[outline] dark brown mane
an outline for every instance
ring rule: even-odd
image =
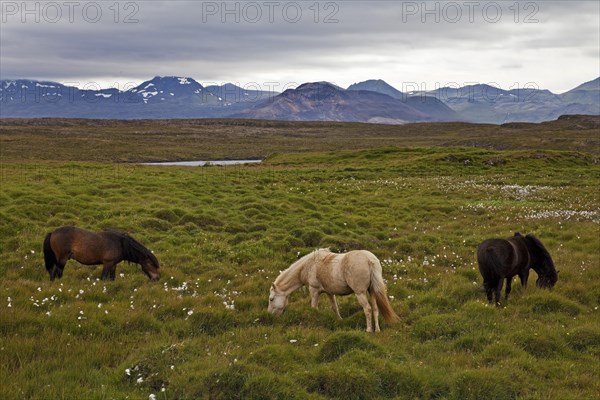
[[[556,277],[557,273],[553,260],[548,251],[538,238],[532,234],[528,234],[525,236],[532,248],[531,250],[536,254],[540,263],[540,267],[546,267],[535,271],[539,273],[537,274],[542,274],[551,278]]]
[[[139,264],[143,263],[145,259],[150,259],[156,268],[158,265],[158,261],[152,252],[145,246],[124,232],[120,232],[112,229],[107,229],[107,231],[112,233],[118,236],[121,240],[121,245],[123,248],[123,259],[134,263]]]
[[[105,231],[117,236],[120,240],[123,252],[123,259],[130,262],[141,264],[147,259],[150,259],[154,266],[158,269],[159,264],[157,259],[152,252],[135,239],[128,234],[117,230],[109,229],[105,229]]]

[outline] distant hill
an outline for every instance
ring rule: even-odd
[[[443,88],[427,93],[439,99],[461,115],[468,122],[503,123],[512,121],[531,122],[540,122],[555,119],[564,113],[562,102],[559,97],[546,90],[528,89],[503,90],[489,85],[480,84],[466,86],[458,89],[450,88]]]
[[[395,88],[384,81],[380,79],[373,79],[353,84],[348,87],[347,90],[364,90],[376,92],[384,94],[397,99],[402,99],[403,93]]]
[[[134,88],[127,90],[125,95],[130,102],[141,102],[145,104],[150,104],[159,103],[165,101],[172,101],[181,102],[182,98],[185,102],[213,104],[218,104],[219,100],[214,95],[205,93],[203,86],[192,78],[168,76],[166,77],[156,76],[153,79],[146,81]]]
[[[423,121],[458,120],[454,112],[439,102],[436,109],[436,104],[416,102],[408,103],[381,93],[363,90],[345,90],[327,82],[305,83],[295,89],[290,89],[268,101],[235,115],[233,117],[285,120],[310,121],[341,121],[356,122],[401,123]],[[443,114],[443,118],[438,117]]]
[[[435,97],[424,94],[418,95],[413,95],[404,93],[398,90],[384,81],[380,80],[370,80],[350,85],[347,90],[362,91],[371,91],[381,93],[402,101],[407,105],[427,115],[430,115],[435,121],[455,121],[462,118],[453,110]]]
[[[351,85],[348,89],[365,89],[393,95],[398,98],[403,98],[409,101],[413,97],[434,97],[455,111],[461,120],[472,122],[501,124],[508,122],[540,122],[554,120],[562,115],[575,114],[600,115],[600,78],[595,80],[585,83],[566,93],[557,95],[547,90],[532,88],[522,88],[510,90],[505,90],[489,85],[481,84],[464,86],[459,88],[445,87],[432,91],[403,93],[381,80],[370,80]]]
[[[157,76],[133,88],[121,91],[116,89],[80,89],[55,82],[21,79],[0,81],[0,118],[40,118],[44,117],[67,118],[130,119],[211,118],[242,118],[312,121],[347,121],[398,124],[409,122],[446,121],[464,121],[500,124],[511,122],[539,122],[551,120],[568,114],[600,115],[600,78],[585,83],[559,96],[543,89],[524,89],[504,90],[488,85],[472,85],[459,88],[447,87],[432,91],[403,93],[384,81],[375,79],[356,83],[345,89],[327,82],[307,83],[279,94],[254,88],[244,88],[234,84],[204,86],[190,77]]]
[[[271,98],[279,94],[278,92],[258,90],[254,89],[244,88],[231,83],[227,83],[222,85],[212,85],[205,88],[207,92],[212,94],[226,103],[233,104],[241,102],[254,103]]]
[[[562,101],[566,103],[572,103],[584,105],[589,105],[595,108],[596,114],[600,114],[600,77],[596,79],[585,83],[563,94],[559,95]]]

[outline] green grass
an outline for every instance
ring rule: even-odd
[[[284,151],[294,146],[294,123],[263,123],[268,134],[275,137],[264,164],[232,167],[155,167],[108,162],[127,158],[118,143],[136,138],[138,127],[163,133],[164,123],[108,123],[94,128],[116,155],[64,146],[63,138],[44,134],[45,125],[24,127],[26,133],[3,131],[0,200],[0,397],[7,399],[33,398],[147,399],[151,393],[159,399],[200,398],[223,399],[374,399],[596,399],[600,390],[600,288],[599,169],[596,150],[576,148],[584,133],[566,131],[560,136],[573,141],[562,150],[535,139],[505,150],[450,146],[457,133],[441,133],[414,146],[397,137],[390,143],[378,141],[378,134],[365,134],[365,144],[342,145],[344,128],[352,138],[363,125],[332,124],[335,134],[326,140],[341,144],[320,152],[310,137],[303,137],[307,148]],[[285,313],[277,319],[266,312],[269,283],[301,254],[325,245],[338,252],[365,247],[381,258],[391,303],[403,322],[392,326],[383,323],[381,334],[364,334],[364,313],[352,295],[338,300],[343,321],[337,321],[324,296],[318,311],[310,309],[307,289],[295,292]],[[151,283],[137,265],[119,264],[115,282],[99,281],[101,267],[88,267],[69,261],[62,280],[49,283],[41,252],[43,235],[66,223],[94,230],[110,227],[126,230],[154,251],[161,263],[162,279]],[[535,233],[549,249],[560,272],[554,291],[537,289],[533,283],[524,291],[516,281],[509,302],[501,309],[487,305],[474,255],[477,246],[484,238],[509,236],[515,231]],[[182,158],[196,150],[165,131],[163,148],[160,140],[136,142],[135,157],[170,158],[170,145],[178,146]],[[215,133],[205,157],[220,158],[230,139],[263,124],[232,126],[229,134]],[[64,121],[65,130],[85,130],[91,122]],[[540,132],[534,138],[544,137],[543,125],[501,128]],[[67,161],[69,153],[82,152],[88,161]],[[297,132],[320,128],[319,124],[298,124]],[[250,152],[260,148],[264,139],[253,137]],[[242,148],[235,145],[230,156],[237,157]],[[22,146],[31,136],[42,139]],[[110,131],[120,129],[113,142]]]

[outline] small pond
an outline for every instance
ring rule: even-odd
[[[204,160],[188,161],[166,162],[156,162],[142,163],[143,165],[164,166],[189,166],[193,167],[198,166],[212,165],[223,166],[232,165],[253,164],[257,164],[263,161],[259,159],[244,159],[242,160],[212,160],[208,161]]]

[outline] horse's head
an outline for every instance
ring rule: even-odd
[[[558,274],[556,271],[554,274],[546,275],[539,275],[537,280],[536,281],[537,286],[541,288],[545,288],[550,289],[555,285],[558,279]]]
[[[271,286],[270,291],[268,308],[268,312],[269,312],[277,316],[281,315],[288,303],[288,296],[285,294],[280,292],[273,282]]]
[[[159,267],[159,263],[155,256],[150,253],[145,259],[140,262],[143,272],[153,281],[158,281],[160,278]]]
[[[147,248],[128,234],[122,232],[109,230],[108,232],[120,238],[122,249],[122,255],[124,260],[136,263],[141,265],[143,271],[152,281],[156,281],[160,279],[159,267],[159,263],[155,255]]]
[[[531,234],[525,235],[528,240],[530,252],[533,256],[533,268],[538,275],[538,279],[536,281],[536,285],[541,288],[546,288],[550,289],[555,285],[558,280],[558,273],[556,269],[552,258],[547,250],[538,238]]]
[[[555,285],[558,280],[558,272],[555,268],[553,263],[551,259],[549,259],[542,263],[542,268],[537,271],[538,275],[538,279],[536,281],[536,285],[541,288],[545,288],[550,289]]]

